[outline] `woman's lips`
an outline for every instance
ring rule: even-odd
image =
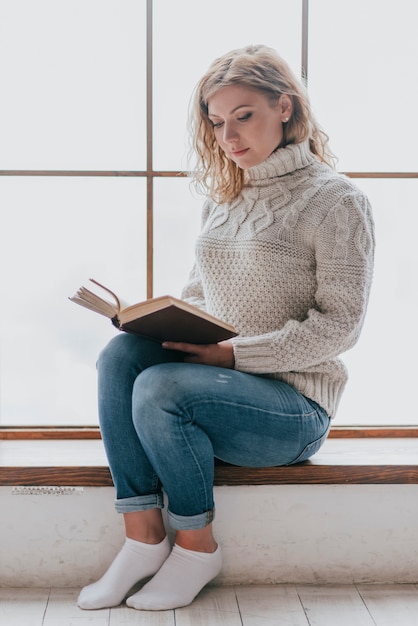
[[[250,148],[245,148],[247,149],[238,150],[231,152],[232,156],[237,157],[243,156],[249,149]]]

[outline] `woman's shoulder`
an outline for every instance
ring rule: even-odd
[[[310,176],[312,183],[316,188],[315,199],[320,199],[327,207],[334,206],[342,202],[352,202],[369,205],[369,201],[366,193],[360,186],[345,174],[340,172],[321,162],[317,162],[311,166]]]

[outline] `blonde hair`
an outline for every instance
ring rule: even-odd
[[[191,148],[197,163],[190,174],[197,187],[212,198],[219,202],[231,201],[239,195],[245,183],[245,172],[229,158],[217,144],[212,123],[208,117],[208,99],[222,88],[236,83],[262,92],[273,105],[282,94],[290,95],[293,106],[292,114],[288,122],[283,125],[283,140],[279,147],[309,141],[310,150],[320,160],[334,168],[334,157],[328,148],[328,137],[315,121],[312,113],[306,88],[296,77],[287,63],[271,48],[261,45],[254,45],[232,51],[215,60],[195,88],[189,119]]]

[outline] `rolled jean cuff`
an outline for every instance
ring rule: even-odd
[[[212,509],[200,514],[192,516],[185,516],[177,515],[172,512],[168,509],[168,520],[171,527],[175,530],[192,530],[201,529],[213,522],[215,515],[215,509]]]
[[[164,509],[164,501],[162,493],[157,493],[144,496],[137,496],[128,498],[118,499],[115,500],[115,508],[118,513],[126,513],[157,508]]]

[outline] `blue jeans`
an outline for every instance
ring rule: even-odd
[[[159,343],[121,332],[111,340],[101,353],[98,360],[98,391],[100,426],[116,492],[116,510],[120,513],[163,507],[163,487],[168,499],[168,519],[173,529],[186,530],[203,528],[214,519],[213,483],[214,477],[214,456],[233,465],[259,467],[286,465],[306,460],[318,450],[328,434],[330,419],[321,407],[284,382],[261,376],[205,365],[184,363],[180,353],[163,349]]]

